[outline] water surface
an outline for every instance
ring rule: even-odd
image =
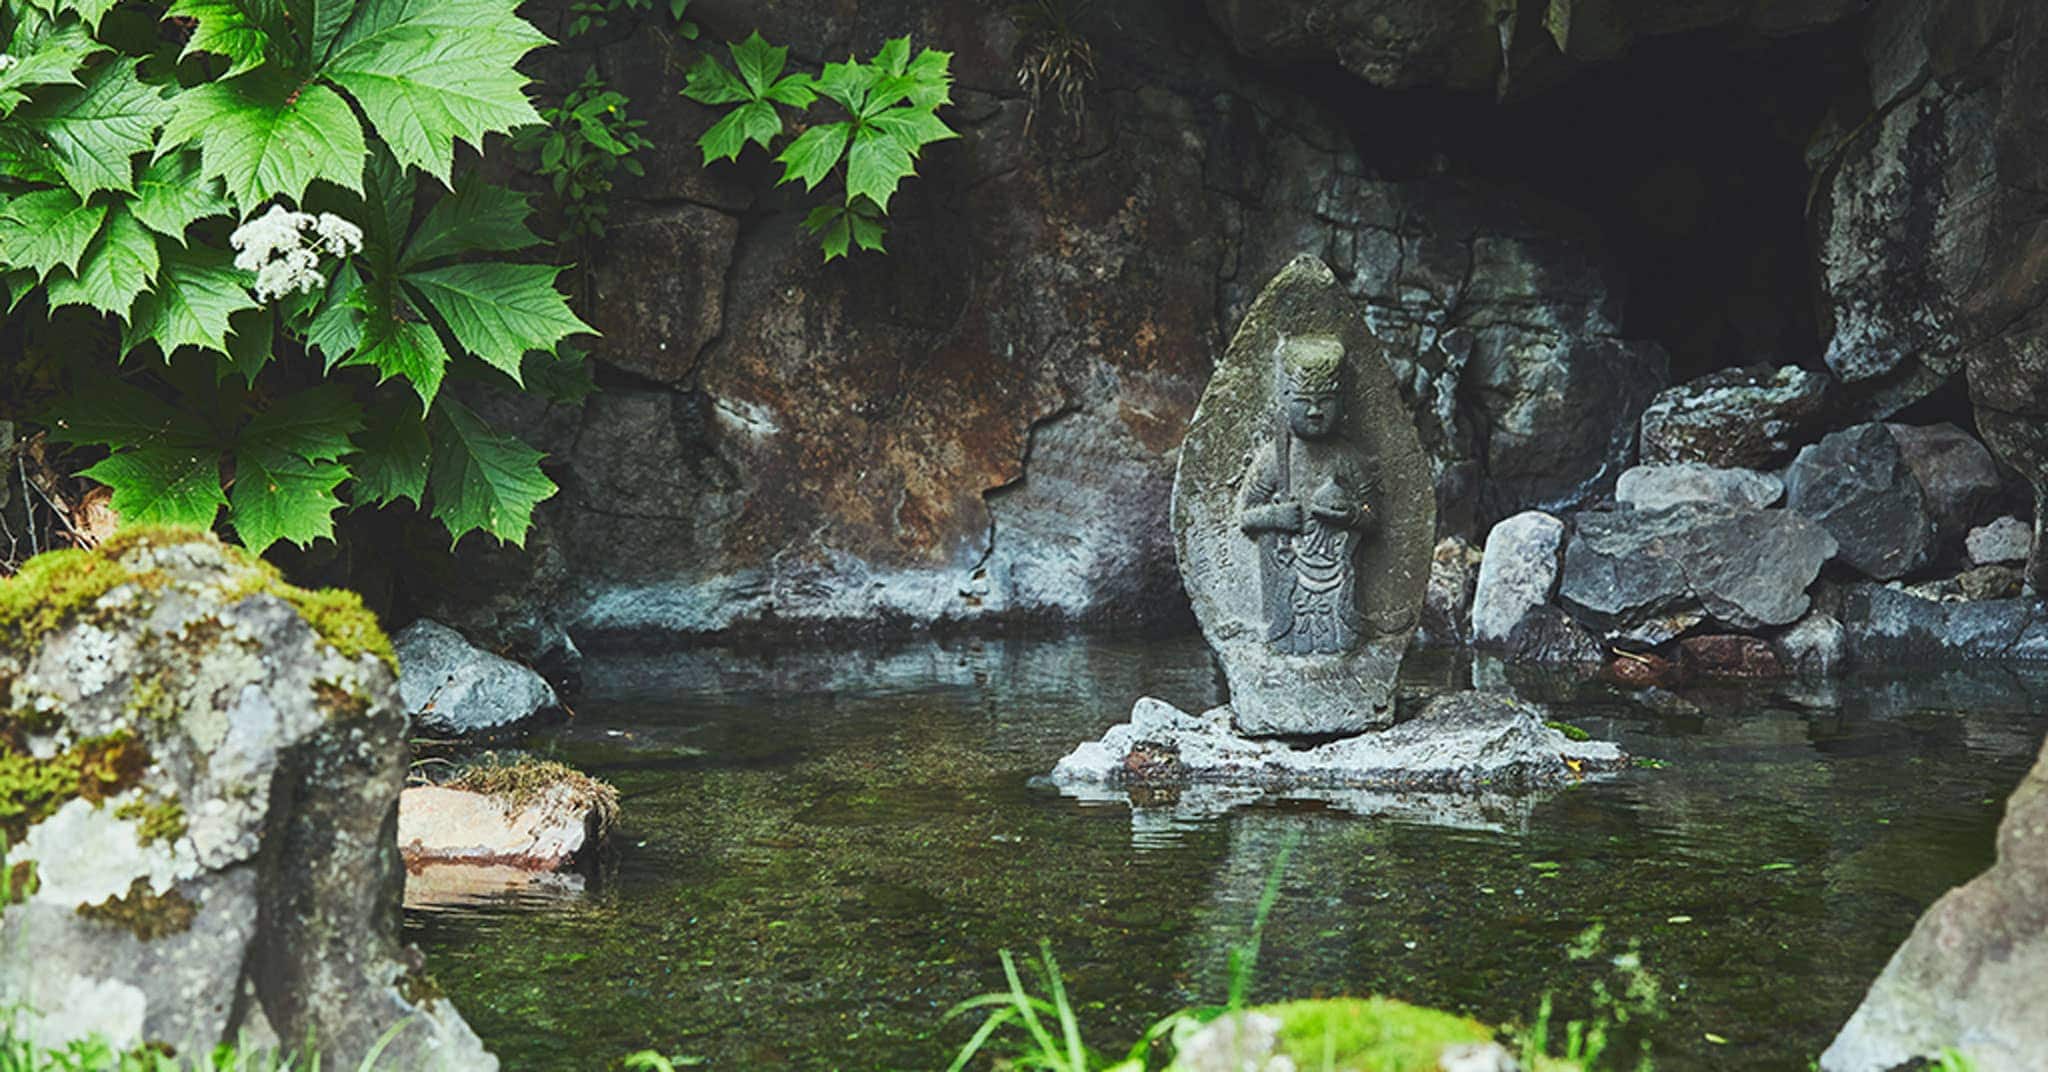
[[[1988,865],[2003,799],[2028,767],[2045,725],[2029,697],[2048,695],[2044,677],[2001,670],[1640,693],[1605,685],[1512,679],[1567,720],[1662,764],[1530,802],[1458,829],[1350,814],[1310,802],[1271,804],[1207,819],[1176,817],[1171,808],[1081,802],[1026,785],[1080,739],[1097,735],[1147,693],[1196,709],[1217,697],[1217,676],[1200,642],[1006,641],[787,656],[712,651],[593,664],[574,724],[535,743],[618,784],[626,799],[620,851],[592,881],[408,912],[407,929],[467,1018],[511,1070],[597,1069],[648,1046],[720,1069],[942,1069],[972,1026],[940,1017],[956,1001],[1000,986],[999,951],[1051,942],[1079,1002],[1090,1043],[1120,1050],[1161,1013],[1223,997],[1227,949],[1243,937],[1279,847],[1299,839],[1263,942],[1255,998],[1381,993],[1502,1022],[1528,1020],[1547,992],[1563,1017],[1587,1014],[1596,982],[1619,987],[1610,957],[1634,947],[1657,982],[1664,1015],[1631,1023],[1652,1041],[1660,1069],[1807,1068],[1930,901]],[[1406,702],[1471,682],[1472,669],[1442,658],[1410,660]],[[1602,926],[1600,955],[1573,960],[1566,950],[1594,923]]]

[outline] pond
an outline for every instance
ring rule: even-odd
[[[1244,938],[1277,853],[1298,838],[1262,943],[1254,999],[1380,993],[1501,1022],[1528,1021],[1548,994],[1562,1017],[1588,1015],[1596,982],[1617,986],[1611,956],[1634,949],[1658,986],[1660,1015],[1636,1019],[1663,1069],[1808,1068],[1929,902],[1988,865],[2003,800],[2028,767],[2044,726],[2031,701],[2048,679],[2000,669],[1638,693],[1602,683],[1510,678],[1515,689],[1656,764],[1447,827],[1287,801],[1207,818],[1071,798],[1027,784],[1077,741],[1097,735],[1146,693],[1197,709],[1219,693],[1207,650],[1194,638],[1163,641],[976,641],[802,655],[712,650],[590,664],[575,720],[534,744],[616,782],[626,799],[618,852],[587,884],[457,898],[408,909],[406,930],[471,1023],[511,1070],[596,1069],[646,1046],[722,1069],[938,1069],[972,1029],[941,1015],[957,1001],[1001,986],[998,950],[1033,951],[1046,939],[1066,972],[1092,1046],[1120,1051],[1160,1014],[1224,996],[1228,950]],[[1504,672],[1437,655],[1409,660],[1403,705]],[[1567,949],[1599,923],[1601,955],[1574,959]]]

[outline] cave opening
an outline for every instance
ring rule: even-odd
[[[1499,102],[1486,94],[1376,89],[1332,65],[1296,74],[1305,92],[1338,108],[1369,171],[1393,180],[1445,174],[1548,200],[1586,218],[1625,288],[1623,334],[1659,341],[1670,354],[1672,383],[1725,367],[1796,364],[1821,370],[1828,328],[1820,299],[1807,209],[1814,192],[1807,145],[1833,108],[1852,116],[1866,91],[1858,19],[1824,30],[1775,39],[1713,30],[1638,40],[1623,57],[1582,67],[1547,87]]]

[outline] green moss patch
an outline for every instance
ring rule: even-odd
[[[396,674],[399,670],[399,664],[392,644],[373,613],[367,609],[357,593],[339,589],[305,590],[278,582],[271,592],[294,606],[321,637],[347,657],[353,658],[363,654],[373,654]]]
[[[142,941],[153,941],[189,929],[197,913],[197,905],[175,889],[162,894],[153,893],[146,878],[136,878],[127,893],[96,905],[79,905],[76,913],[84,919],[128,930]]]
[[[1385,998],[1298,1001],[1262,1007],[1252,1011],[1281,1020],[1276,1053],[1292,1057],[1297,1067],[1308,1069],[1335,1067],[1356,1072],[1437,1072],[1442,1051],[1451,1046],[1496,1042],[1496,1030],[1474,1019]],[[1577,1066],[1566,1062],[1545,1060],[1533,1072],[1572,1072]]]
[[[39,759],[23,751],[11,749],[0,753],[0,829],[12,843],[25,838],[28,828],[42,821],[71,799],[80,798],[96,804],[139,783],[149,761],[145,749],[125,732],[84,741],[49,759]]]
[[[523,756],[504,761],[494,753],[486,753],[480,760],[465,767],[443,785],[449,788],[484,794],[500,799],[510,810],[522,809],[556,786],[567,786],[575,798],[587,801],[597,816],[600,831],[609,830],[616,821],[619,810],[617,789],[608,783],[558,762]]]
[[[44,553],[28,561],[14,577],[0,582],[0,635],[7,635],[25,651],[111,590],[138,579],[138,574],[108,556],[79,550],[62,550]]]
[[[114,814],[119,819],[139,821],[138,839],[141,844],[147,845],[157,841],[171,842],[183,836],[187,828],[186,817],[182,806],[177,800],[168,800],[152,803],[136,800],[123,804]]]

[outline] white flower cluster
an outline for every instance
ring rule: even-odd
[[[237,267],[256,274],[255,293],[260,302],[291,294],[310,291],[326,283],[318,267],[322,254],[344,257],[363,248],[361,228],[331,213],[311,214],[292,211],[274,203],[266,214],[248,220],[230,236],[231,245],[238,251],[235,261]]]

